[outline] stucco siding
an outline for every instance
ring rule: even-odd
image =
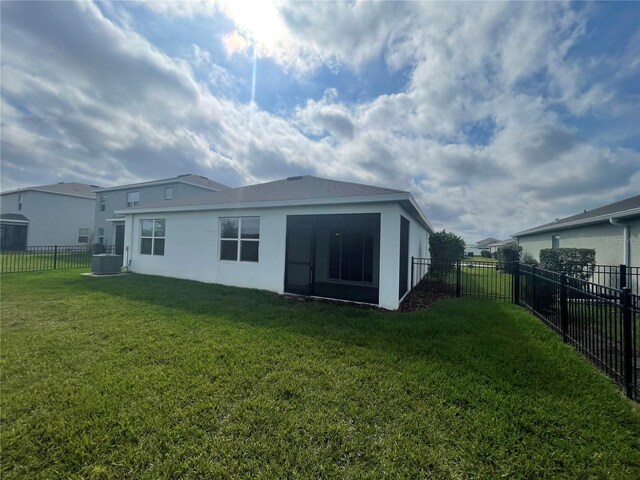
[[[409,292],[412,286],[411,271],[411,267],[412,257],[421,258],[430,258],[428,241],[429,237],[429,232],[409,214],[406,210],[401,207],[399,207],[402,216],[410,221],[409,236],[409,258],[408,260]]]
[[[540,249],[552,247],[552,235],[560,235],[560,248],[592,248],[596,250],[596,263],[603,265],[618,265],[624,262],[624,253],[623,228],[606,223],[577,227],[518,237],[518,243],[523,249],[523,254],[527,252],[539,260]],[[640,219],[626,222],[630,227],[630,266],[640,266]]]
[[[280,293],[284,292],[286,229],[287,215],[311,215],[357,213],[380,213],[379,305],[393,310],[398,307],[399,233],[401,207],[395,203],[381,204],[288,207],[190,212],[182,212],[127,215],[124,260],[133,272],[174,277],[235,286],[262,289]],[[223,261],[219,259],[220,234],[220,218],[232,216],[260,216],[259,262]],[[163,256],[140,255],[140,232],[142,219],[166,219],[165,251]],[[412,221],[412,228],[410,256],[426,252],[426,231],[409,214],[403,214]]]
[[[2,214],[11,213],[24,215],[29,221],[27,232],[27,246],[74,245],[82,245],[77,242],[80,228],[87,228],[93,231],[95,199],[27,190],[22,192],[3,195],[0,199],[0,209]],[[22,193],[22,209],[18,210],[18,194]]]
[[[164,198],[165,188],[173,188],[173,199],[184,198],[210,193],[213,190],[190,185],[180,182],[176,182],[159,185],[141,186],[103,192],[97,194],[95,210],[95,220],[94,222],[96,234],[99,228],[103,228],[105,236],[104,241],[105,244],[113,244],[115,241],[115,222],[106,220],[115,218],[114,211],[127,208],[127,192],[139,192],[139,204],[163,202]],[[105,212],[101,211],[100,202],[101,195],[105,195],[106,203]]]

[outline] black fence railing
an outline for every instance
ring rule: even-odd
[[[11,273],[49,270],[90,267],[92,255],[102,253],[115,253],[115,246],[109,245],[93,244],[95,245],[69,246],[39,246],[27,247],[26,250],[14,251],[0,251],[0,273]]]
[[[434,293],[447,293],[457,296],[469,296],[511,302],[513,298],[513,277],[511,273],[514,264],[501,262],[488,262],[461,260],[445,263],[436,263],[427,258],[420,258],[412,257],[411,284],[412,288],[419,284],[423,290]]]
[[[519,263],[481,262],[469,262],[465,260],[437,264],[426,258],[412,258],[412,286],[430,293],[487,298],[499,301],[511,301],[528,309],[562,337],[565,342],[570,344],[623,387],[627,397],[640,401],[640,296],[631,290],[634,280],[637,286],[638,268],[596,266],[591,275],[581,272],[571,272],[588,278],[582,278]]]

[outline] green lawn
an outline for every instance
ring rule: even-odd
[[[495,263],[497,262],[497,260],[491,257],[492,258],[483,257],[480,255],[475,255],[472,257],[465,256],[462,260],[464,260],[462,261],[473,262]]]
[[[53,252],[46,253],[19,251],[14,252],[6,252],[0,253],[0,273],[8,273],[50,270],[54,268],[55,263],[57,269],[79,268],[89,266],[91,262],[91,254],[89,251],[80,253],[69,253],[61,252],[57,254],[54,262],[54,256]]]
[[[538,320],[511,304],[469,299],[441,301],[428,311],[407,314],[389,313],[321,303],[304,303],[261,292],[141,275],[105,278],[84,277],[77,270],[2,276],[0,435],[2,478],[499,478],[563,477],[568,478],[640,478],[640,408],[623,397],[617,388]]]

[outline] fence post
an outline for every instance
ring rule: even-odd
[[[627,287],[622,289],[621,301],[622,305],[622,317],[623,323],[622,327],[623,341],[623,377],[625,392],[628,398],[633,398],[633,385],[634,381],[632,355],[633,357],[632,324],[631,295],[631,289]]]
[[[531,304],[531,308],[532,312],[535,312],[535,307],[536,287],[536,266],[532,264],[532,285]]]
[[[414,273],[414,258],[412,255],[411,260],[411,289],[413,289],[414,285],[415,278]]]
[[[460,297],[461,295],[461,261],[459,258],[456,262],[456,297]]]
[[[622,289],[626,287],[627,287],[627,266],[624,264],[620,264],[619,269],[619,288]]]
[[[561,328],[563,341],[566,343],[567,341],[568,327],[568,319],[567,278],[566,272],[562,271],[560,275],[560,282],[561,322]]]
[[[513,288],[512,297],[513,303],[517,305],[519,304],[520,286],[520,272],[519,261],[514,261],[512,270],[513,280]]]
[[[56,244],[54,247],[53,270],[54,268],[54,271],[57,267],[57,255],[58,247]]]

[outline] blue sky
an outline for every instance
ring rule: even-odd
[[[577,3],[276,2],[220,2],[45,2],[2,2],[2,85],[2,189],[71,180],[107,186],[192,172],[235,186],[306,173],[338,179],[410,189],[435,226],[460,233],[470,242],[486,236],[505,237],[516,231],[640,193],[640,6],[637,2]]]

